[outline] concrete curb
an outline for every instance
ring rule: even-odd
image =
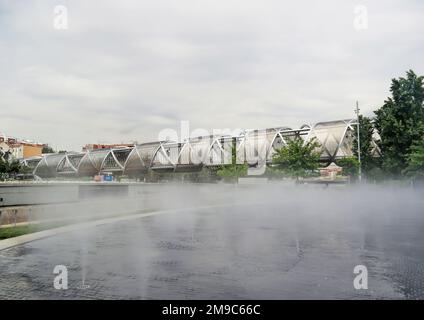
[[[155,215],[176,212],[181,210],[164,210],[162,211],[158,211],[147,213],[137,213],[113,218],[109,218],[93,221],[65,226],[52,229],[45,230],[11,238],[2,240],[0,242],[0,251],[16,246],[37,240],[53,236],[60,234],[98,226],[117,222],[122,221],[131,220]]]

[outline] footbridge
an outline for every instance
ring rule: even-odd
[[[247,130],[236,136],[227,135],[194,137],[183,141],[160,141],[141,144],[131,147],[93,150],[79,153],[75,152],[52,154],[22,160],[23,164],[33,169],[34,174],[43,178],[92,176],[106,172],[131,176],[142,176],[150,170],[161,172],[184,172],[197,171],[204,167],[211,167],[231,164],[233,151],[235,152],[237,163],[248,163],[252,168],[260,163],[270,163],[275,152],[280,148],[285,146],[290,139],[300,138],[307,142],[314,138],[320,143],[321,161],[329,163],[338,159],[353,155],[352,148],[355,120],[348,119],[325,122],[320,122],[313,125],[304,125],[297,129],[287,127],[271,128],[260,130]],[[374,142],[374,152],[378,153],[378,145]]]

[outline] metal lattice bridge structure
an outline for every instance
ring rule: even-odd
[[[165,141],[160,141],[140,144],[133,147],[128,147],[92,150],[80,153],[74,152],[42,155],[42,157],[34,157],[21,160],[23,164],[33,169],[34,174],[43,178],[93,176],[104,172],[138,177],[147,173],[149,169],[158,172],[190,172],[200,170],[204,167],[213,167],[231,164],[233,158],[231,154],[235,153],[237,163],[247,163],[252,167],[271,162],[276,150],[285,146],[290,139],[300,138],[307,142],[314,138],[320,143],[321,161],[325,163],[329,163],[341,158],[353,156],[352,145],[356,120],[351,119],[326,122],[320,122],[313,125],[304,125],[297,129],[285,127],[246,131],[236,136],[227,135],[194,137],[181,142]],[[378,156],[378,147],[374,140],[374,153]]]

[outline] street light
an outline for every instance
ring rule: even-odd
[[[357,116],[357,144],[358,162],[359,164],[358,177],[360,183],[362,178],[361,162],[361,158],[360,139],[360,129],[359,112],[359,108],[358,101],[356,101],[356,107],[355,112]]]

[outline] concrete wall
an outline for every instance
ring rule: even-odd
[[[26,205],[45,204],[71,202],[87,199],[95,198],[120,196],[125,197],[129,195],[133,195],[139,193],[135,190],[139,189],[141,184],[133,185],[130,192],[130,184],[120,183],[5,183],[0,184],[0,207],[9,206]]]
[[[159,201],[155,196],[160,197],[159,190],[164,186],[160,184],[136,183],[100,182],[77,183],[69,182],[64,183],[38,182],[25,182],[21,183],[0,183],[0,207],[13,206],[32,205],[62,203],[70,203],[80,201],[95,199],[117,199],[138,197],[153,199]],[[168,185],[167,190],[179,189],[179,186]]]
[[[217,184],[185,184],[113,183],[49,183],[45,182],[35,183],[0,183],[0,226],[30,221],[82,221],[137,212],[147,212],[159,210],[171,210],[228,203],[233,203],[236,199],[234,193],[235,185]]]
[[[24,205],[37,204],[54,203],[76,201],[78,200],[78,192],[79,188],[77,184],[30,184],[25,183],[23,184],[0,184],[0,207],[7,206]]]

